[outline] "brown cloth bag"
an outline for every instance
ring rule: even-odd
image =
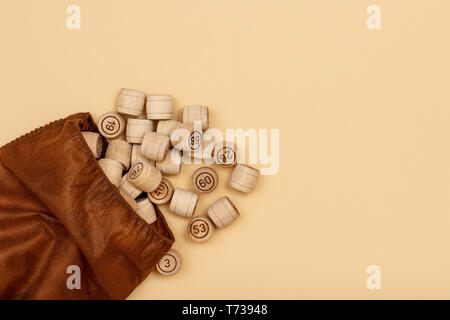
[[[79,113],[51,123],[27,134],[0,148],[0,299],[124,299],[146,278],[159,259],[169,250],[175,239],[160,211],[156,208],[158,220],[150,225],[137,215],[120,194],[117,188],[107,179],[82,136],[81,131],[98,131],[90,113]],[[81,273],[81,289],[69,289],[66,283],[72,272],[68,267],[73,265],[79,266]]]

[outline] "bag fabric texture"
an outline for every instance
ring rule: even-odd
[[[15,140],[0,148],[0,299],[124,299],[146,278],[160,259],[171,247],[175,239],[159,209],[155,207],[158,219],[150,226],[135,212],[121,196],[117,188],[109,182],[82,136],[81,131],[98,131],[90,113],[78,113],[37,129]],[[80,277],[81,289],[73,288],[77,272]]]

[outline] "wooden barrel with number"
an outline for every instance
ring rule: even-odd
[[[113,112],[109,112],[102,115],[98,123],[98,127],[100,134],[109,139],[113,139],[121,135],[124,131],[126,126],[125,121],[122,116],[117,113]]]
[[[192,179],[193,185],[196,190],[201,193],[208,193],[213,191],[217,187],[218,183],[218,177],[217,173],[214,169],[210,167],[205,166],[201,167],[194,172]]]
[[[216,163],[220,166],[225,167],[231,167],[235,165],[237,161],[237,149],[236,145],[232,142],[228,141],[224,141],[216,143],[214,150],[214,159]]]
[[[181,257],[179,253],[175,250],[171,249],[163,256],[157,264],[156,267],[157,271],[161,274],[167,276],[177,273],[181,266]]]
[[[172,184],[169,180],[164,177],[163,177],[161,182],[159,186],[153,191],[149,193],[148,192],[148,197],[151,202],[155,204],[163,204],[168,203],[171,199],[174,192],[174,189]]]
[[[189,236],[193,241],[200,242],[205,242],[210,238],[214,231],[214,227],[212,221],[208,217],[204,216],[199,216],[197,217],[193,217],[190,221],[188,225],[187,230]]]
[[[138,161],[131,167],[128,173],[128,180],[132,183],[138,188],[146,192],[151,192],[155,190],[160,184],[162,179],[162,175],[160,171],[155,167],[151,165],[148,161]]]

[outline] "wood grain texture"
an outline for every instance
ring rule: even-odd
[[[117,101],[117,111],[121,113],[134,116],[138,116],[142,113],[145,103],[145,94],[139,91],[128,89],[122,88],[119,93]]]
[[[148,95],[146,105],[147,117],[148,119],[157,120],[163,120],[172,118],[173,110],[173,103],[171,95]]]
[[[230,181],[230,186],[237,190],[241,191],[245,193],[250,193],[255,187],[257,183],[260,174],[259,170],[247,165],[243,164],[237,164],[232,173]]]
[[[225,196],[221,198],[216,201],[207,209],[208,215],[216,226],[219,228],[222,228],[228,225],[232,222],[239,217],[240,214],[234,205],[229,198]]]
[[[146,192],[151,192],[157,188],[161,182],[162,178],[162,174],[157,168],[153,166],[147,161],[138,161],[131,167],[128,173],[128,180],[132,183],[138,188]]]
[[[209,127],[209,110],[207,106],[197,105],[191,105],[183,108],[183,123],[190,123],[194,124],[195,122],[199,122],[203,131],[208,129]]]
[[[155,204],[163,204],[168,203],[171,199],[173,195],[174,191],[174,188],[172,184],[167,178],[163,177],[161,182],[159,186],[153,191],[148,193],[148,197],[151,202]]]
[[[132,145],[131,160],[131,165],[132,165],[136,162],[141,160],[145,160],[147,161],[154,166],[155,166],[155,161],[151,160],[145,158],[140,151],[140,144],[134,144]]]
[[[194,127],[194,124],[188,123],[182,123],[178,122],[173,128],[170,134],[170,144],[175,148],[180,150],[194,152],[201,147],[202,143],[202,132],[201,128]]]
[[[231,142],[227,141],[223,141],[216,143],[213,154],[215,163],[223,167],[232,167],[236,164],[237,160],[237,148],[235,144]]]
[[[218,174],[214,169],[210,167],[205,166],[197,169],[194,173],[192,177],[192,182],[194,187],[198,192],[203,193],[208,193],[213,191],[217,187],[218,183]]]
[[[145,133],[140,149],[141,154],[146,158],[151,160],[158,161],[162,161],[166,156],[169,150],[169,139],[167,136],[159,134],[155,132],[149,132],[149,131]]]
[[[187,231],[188,235],[193,241],[198,242],[204,242],[208,240],[212,235],[214,231],[214,226],[212,222],[208,217],[204,216],[198,216],[192,218],[189,223],[187,227]]]
[[[125,121],[123,117],[117,113],[113,112],[104,113],[100,118],[98,122],[98,127],[100,134],[109,139],[113,139],[119,137],[125,130],[126,125]]]
[[[170,134],[178,123],[181,123],[177,120],[176,120],[170,119],[172,120],[162,120],[158,121],[157,128],[156,132],[163,135],[170,136]]]
[[[180,189],[175,189],[170,205],[170,211],[181,216],[191,218],[194,213],[197,205],[198,199],[198,195],[190,190]]]
[[[127,120],[126,135],[126,140],[130,143],[136,144],[140,144],[141,143],[144,136],[147,131],[153,131],[153,123],[152,121],[147,119],[142,119],[130,118]]]
[[[172,249],[171,249],[163,256],[157,264],[156,267],[157,271],[161,274],[167,276],[172,275],[178,272],[180,268],[182,263],[181,256],[176,250]]]

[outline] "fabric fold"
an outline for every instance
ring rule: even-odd
[[[0,298],[7,299],[124,299],[146,277],[160,258],[169,250],[175,239],[160,211],[156,208],[158,220],[150,225],[137,215],[103,173],[82,136],[81,131],[98,131],[90,113],[78,113],[37,129],[0,148]],[[66,272],[68,267],[74,265],[80,268],[81,289],[68,289],[66,282],[72,274]]]

